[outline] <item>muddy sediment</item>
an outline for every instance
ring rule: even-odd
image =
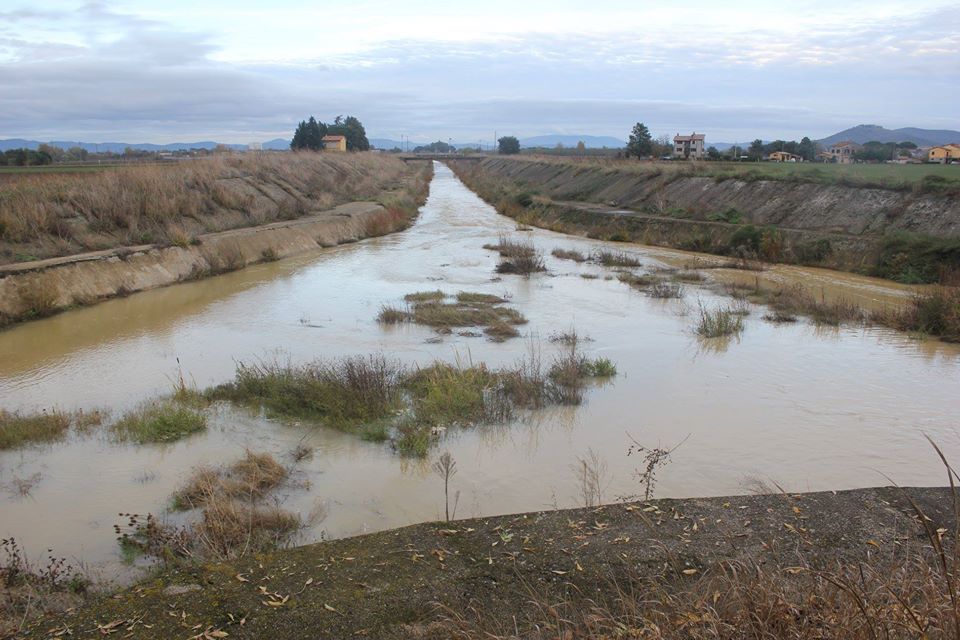
[[[562,603],[589,608],[600,602],[612,602],[637,580],[652,579],[667,593],[678,593],[723,574],[731,562],[797,581],[806,572],[865,562],[876,568],[925,538],[909,500],[920,507],[934,529],[954,530],[951,490],[877,488],[835,492],[651,501],[424,524],[364,536],[332,541],[231,562],[166,570],[134,587],[60,615],[33,622],[24,636],[40,638],[58,630],[74,637],[101,637],[102,629],[124,629],[124,637],[165,639],[207,632],[209,637],[289,639],[310,637],[454,638],[451,620],[483,618],[484,624],[529,633],[534,622],[546,615],[533,602]]]
[[[134,246],[39,261],[0,266],[0,325],[44,315],[70,307],[89,305],[101,300],[165,286],[234,270],[255,263],[288,257],[303,252],[359,240],[369,235],[369,225],[386,210],[378,203],[358,202],[339,206],[327,211],[295,220],[201,235],[187,246]]]

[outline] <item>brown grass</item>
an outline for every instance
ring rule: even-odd
[[[278,463],[270,454],[247,452],[244,457],[227,468],[218,470],[210,467],[200,467],[194,470],[193,474],[186,484],[174,494],[173,502],[176,509],[192,509],[204,506],[211,501],[225,498],[259,500],[286,480],[289,474],[288,470]]]
[[[960,288],[952,287],[937,287],[928,293],[914,296],[905,310],[873,314],[871,320],[904,331],[909,331],[937,337],[947,342],[960,342]]]
[[[570,250],[559,248],[551,250],[551,255],[560,259],[570,260],[581,263],[587,261],[587,256],[580,252],[575,250]]]
[[[956,516],[960,511],[960,496],[955,489],[958,477],[939,448],[933,445],[946,467],[953,496],[953,530],[938,526],[906,490],[900,495],[923,532],[919,537],[901,535],[889,549],[870,539],[867,544],[877,547],[864,558],[840,556],[831,558],[828,550],[803,544],[808,533],[802,526],[794,529],[799,537],[795,550],[780,561],[765,557],[725,562],[699,569],[684,569],[683,555],[672,556],[658,576],[647,569],[625,565],[605,583],[581,590],[571,577],[562,594],[532,585],[522,619],[498,620],[479,611],[446,612],[448,636],[464,640],[542,640],[590,638],[607,639],[620,638],[660,640],[749,640],[789,638],[799,640],[888,640],[960,638],[960,538]]]
[[[473,327],[485,327],[484,333],[496,342],[520,335],[515,326],[527,323],[523,315],[514,309],[505,306],[507,299],[491,294],[462,291],[451,297],[441,291],[426,291],[408,294],[403,298],[408,306],[404,308],[386,305],[382,306],[377,318],[381,324],[394,324],[409,322],[431,327],[440,332],[447,333],[456,328]]]
[[[383,199],[387,211],[371,220],[369,232],[377,234],[400,228],[411,219],[426,188],[425,179],[396,158],[371,154],[320,155],[311,153],[227,154],[179,163],[131,166],[84,173],[24,174],[5,181],[0,189],[0,261],[7,262],[123,246],[158,243],[184,246],[200,233],[261,224],[277,220],[295,218],[348,201]],[[396,195],[384,198],[383,194],[392,189]]]

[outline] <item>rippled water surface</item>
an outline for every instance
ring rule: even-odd
[[[518,360],[534,343],[547,361],[556,349],[546,338],[570,326],[591,337],[586,351],[613,359],[620,373],[612,382],[591,388],[582,406],[541,411],[510,425],[449,431],[434,451],[451,450],[459,467],[451,488],[460,492],[458,517],[578,505],[580,499],[574,466],[590,449],[606,464],[605,500],[639,491],[632,471],[639,461],[626,455],[631,436],[648,447],[685,441],[658,477],[657,496],[722,495],[747,491],[756,479],[792,490],[836,489],[887,484],[882,472],[904,485],[940,484],[945,477],[922,434],[931,435],[955,460],[960,458],[960,351],[955,347],[878,329],[815,327],[805,322],[778,326],[762,320],[763,308],[754,308],[739,340],[702,341],[690,329],[698,306],[723,302],[705,286],[688,285],[684,301],[656,301],[614,279],[610,270],[549,257],[555,246],[588,252],[608,244],[539,230],[518,231],[438,164],[429,199],[416,225],[406,232],[253,267],[211,279],[138,294],[0,332],[0,407],[11,409],[108,407],[117,412],[170,389],[179,371],[202,388],[231,378],[237,361],[279,357],[300,361],[379,352],[412,364],[438,359],[483,362],[496,366]],[[212,409],[209,432],[168,446],[120,446],[98,433],[54,445],[0,453],[0,537],[17,536],[35,556],[48,548],[115,573],[118,556],[112,528],[119,512],[162,513],[172,492],[196,464],[230,462],[248,449],[284,456],[302,440],[316,447],[315,456],[297,465],[293,485],[280,496],[286,508],[323,515],[304,537],[343,536],[438,518],[443,510],[442,484],[425,461],[404,460],[386,446],[315,426],[274,422],[220,405]],[[435,288],[502,293],[529,319],[522,338],[499,344],[453,335],[435,344],[433,331],[415,326],[383,328],[374,321],[380,306],[411,292]],[[763,277],[804,281],[870,303],[904,296],[904,288],[857,276],[779,267]],[[495,278],[496,254],[481,247],[504,233],[530,238],[547,256],[547,275]],[[635,254],[647,268],[689,260],[688,254],[631,245],[608,245]],[[37,480],[27,497],[15,491],[16,480]],[[707,278],[744,277],[706,270]]]

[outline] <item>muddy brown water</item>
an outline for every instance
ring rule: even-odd
[[[582,502],[575,471],[578,459],[593,451],[605,465],[603,496],[608,502],[640,491],[634,472],[640,461],[626,455],[631,437],[648,446],[670,446],[687,439],[658,475],[657,497],[744,494],[759,481],[794,491],[850,488],[887,484],[884,473],[903,485],[941,485],[946,477],[922,434],[935,438],[954,460],[960,459],[960,348],[876,328],[819,328],[806,322],[778,326],[762,320],[763,308],[754,306],[739,340],[699,340],[691,331],[697,306],[727,303],[705,286],[687,285],[683,301],[655,301],[617,281],[609,269],[550,258],[551,248],[628,250],[650,268],[686,262],[690,254],[569,237],[541,230],[520,231],[459,182],[446,167],[438,164],[430,195],[415,226],[403,233],[321,251],[205,280],[142,293],[0,332],[0,407],[10,410],[109,408],[118,413],[169,389],[180,372],[201,387],[231,379],[237,361],[279,357],[299,361],[378,352],[411,364],[442,360],[502,365],[519,360],[535,342],[547,361],[557,349],[547,340],[552,333],[572,327],[591,338],[586,351],[615,361],[620,375],[590,389],[582,406],[541,410],[504,426],[449,430],[430,455],[449,449],[459,467],[450,489],[459,492],[458,517],[575,506]],[[315,448],[315,456],[296,465],[293,484],[275,497],[287,508],[318,516],[300,542],[350,535],[439,518],[443,512],[442,483],[426,461],[403,459],[386,446],[313,425],[272,421],[242,410],[221,406],[212,407],[208,432],[164,447],[116,445],[102,432],[51,445],[0,453],[0,537],[16,536],[36,558],[48,550],[91,566],[107,579],[125,574],[112,529],[120,512],[164,514],[171,493],[195,465],[228,463],[247,449],[272,452],[290,464],[289,452],[302,440]],[[434,288],[503,294],[529,319],[523,337],[500,344],[453,335],[432,344],[433,331],[415,326],[383,328],[374,321],[381,304],[398,302],[405,293]],[[909,289],[868,278],[792,267],[770,270],[763,277],[813,282],[831,292],[879,304],[903,299]],[[529,238],[547,254],[548,275],[495,278],[496,254],[481,247],[504,233]],[[37,481],[25,497],[15,491],[18,478]],[[707,278],[753,277],[707,270]]]

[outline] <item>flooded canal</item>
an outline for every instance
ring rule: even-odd
[[[608,383],[591,387],[582,406],[539,410],[509,425],[448,431],[431,454],[450,450],[459,467],[450,489],[460,492],[458,517],[574,506],[581,503],[574,466],[590,450],[606,464],[603,498],[609,501],[641,491],[633,472],[639,461],[626,455],[632,438],[648,446],[670,446],[686,440],[657,478],[658,498],[745,493],[758,480],[798,491],[851,488],[887,484],[882,472],[904,485],[943,484],[944,474],[922,434],[930,435],[956,462],[960,457],[960,348],[876,328],[819,328],[807,322],[777,325],[762,320],[763,310],[755,307],[739,340],[700,340],[691,331],[697,306],[723,302],[705,285],[686,285],[684,300],[654,300],[611,277],[611,269],[552,258],[548,252],[558,247],[588,252],[609,244],[537,230],[520,231],[461,184],[445,166],[437,165],[430,196],[416,224],[405,232],[112,301],[0,332],[0,407],[10,410],[108,408],[117,413],[170,389],[179,372],[201,388],[231,379],[237,362],[280,356],[297,362],[374,352],[408,363],[427,364],[434,360],[485,362],[494,367],[515,362],[534,344],[548,360],[556,349],[548,336],[571,327],[592,339],[584,345],[588,355],[610,357],[620,373]],[[280,497],[285,508],[318,515],[302,542],[390,528],[442,516],[442,483],[425,461],[401,458],[387,446],[316,426],[275,422],[226,405],[213,407],[207,432],[167,446],[117,445],[101,432],[50,445],[0,453],[0,537],[16,536],[37,557],[47,549],[102,569],[107,578],[121,571],[113,529],[119,512],[164,513],[171,494],[195,465],[228,463],[249,450],[271,452],[291,465],[289,453],[302,441],[316,448],[314,456],[297,464],[293,483]],[[463,290],[502,294],[529,319],[521,337],[500,344],[451,334],[436,342],[433,330],[412,325],[381,327],[375,319],[382,304],[398,304],[407,293],[438,288],[451,293]],[[546,255],[547,274],[496,277],[497,254],[481,247],[504,233],[532,240]],[[822,286],[872,300],[904,295],[902,288],[855,276],[815,272]],[[619,244],[608,247],[634,253],[647,269],[682,259],[681,253]],[[27,479],[36,481],[25,496],[15,486]],[[803,279],[803,271],[790,267],[790,277]]]

